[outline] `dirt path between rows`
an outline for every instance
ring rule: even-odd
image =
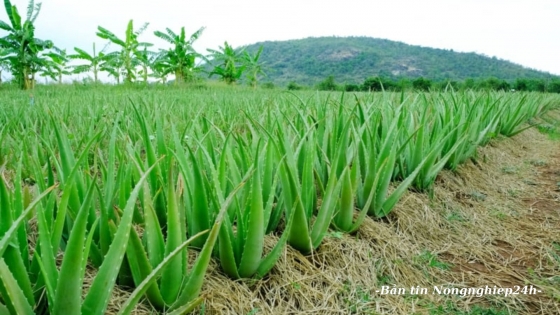
[[[500,143],[494,143],[492,149],[484,150],[496,164],[489,168],[482,165],[479,169],[495,179],[493,188],[483,185],[474,186],[485,193],[497,192],[502,194],[502,198],[495,196],[498,203],[484,208],[501,222],[497,225],[482,221],[479,227],[483,229],[495,228],[497,233],[481,233],[488,238],[485,242],[474,242],[479,245],[484,245],[484,249],[472,248],[467,252],[472,255],[444,255],[444,259],[452,264],[453,279],[467,285],[478,286],[490,285],[504,288],[516,286],[534,288],[536,294],[520,294],[509,298],[499,297],[487,297],[483,304],[505,306],[509,311],[521,314],[560,314],[560,142],[551,140],[534,130],[530,130],[512,139],[506,139]],[[466,233],[463,238],[468,239],[470,233]],[[484,181],[485,175],[477,178]]]

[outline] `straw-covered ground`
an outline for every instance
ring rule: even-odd
[[[261,281],[234,282],[221,272],[215,261],[210,267],[203,290],[204,304],[194,312],[199,314],[560,314],[560,142],[533,128],[511,138],[498,138],[479,150],[477,159],[463,164],[456,173],[445,171],[439,175],[432,198],[426,194],[408,192],[388,218],[381,220],[368,219],[356,235],[350,236],[331,232],[317,252],[307,258],[289,247],[271,273]],[[485,294],[481,296],[438,293],[433,287],[443,288],[483,288],[487,286],[491,289],[520,287],[517,295]],[[116,312],[127,291],[117,290],[109,311]],[[382,294],[385,289],[400,289],[402,294]],[[150,314],[149,306],[138,308],[137,314]],[[411,291],[411,287],[427,289],[423,294]]]

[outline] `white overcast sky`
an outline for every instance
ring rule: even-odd
[[[94,40],[100,48],[106,42],[95,35],[98,26],[102,26],[122,36],[129,20],[133,18],[136,28],[147,22],[151,24],[139,40],[152,42],[159,48],[166,48],[167,44],[153,35],[153,31],[168,27],[177,32],[184,25],[188,34],[205,25],[206,30],[195,46],[198,51],[206,54],[206,48],[216,48],[227,40],[233,47],[268,40],[283,40],[324,36],[366,36],[389,39],[417,45],[448,49],[465,52],[475,52],[504,59],[532,68],[560,75],[560,0],[397,0],[371,1],[349,0],[340,1],[296,0],[273,1],[255,0],[219,1],[159,0],[155,1],[139,0],[43,0],[42,10],[36,24],[38,38],[53,40],[58,47],[70,50],[76,46],[90,51]],[[25,16],[27,0],[11,0],[16,4],[21,15]],[[3,5],[0,11],[0,20],[8,21]]]

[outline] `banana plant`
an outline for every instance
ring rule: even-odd
[[[9,64],[7,60],[8,53],[8,49],[7,49],[0,45],[0,84],[2,84],[2,72],[9,69]]]
[[[106,39],[120,47],[121,51],[119,55],[122,60],[122,65],[124,72],[124,82],[129,83],[136,79],[136,67],[138,64],[137,54],[139,49],[152,46],[154,44],[143,42],[139,42],[138,39],[139,35],[147,28],[148,24],[147,22],[138,30],[134,31],[133,26],[133,20],[130,20],[125,31],[125,37],[122,39],[118,38],[114,33],[98,25],[98,32],[95,34],[102,39]]]
[[[0,39],[0,45],[6,49],[4,59],[8,62],[10,70],[14,76],[19,86],[23,89],[33,89],[35,81],[35,75],[40,69],[46,65],[46,59],[39,53],[54,46],[51,40],[42,40],[35,37],[35,28],[34,24],[37,18],[41,8],[41,3],[35,4],[33,0],[29,0],[26,17],[23,21],[16,6],[12,4],[10,0],[4,0],[4,5],[10,24],[0,20],[0,29],[8,32],[8,35]]]
[[[156,79],[158,83],[166,84],[170,73],[167,68],[166,63],[165,57],[160,54],[158,54],[153,61],[151,65],[151,72],[149,76]]]
[[[261,45],[256,53],[253,55],[246,51],[244,51],[243,56],[243,61],[247,68],[247,75],[246,75],[250,85],[254,88],[258,87],[257,86],[258,80],[260,75],[265,75],[263,68],[264,64],[261,62],[259,60],[263,50],[263,46]]]
[[[187,82],[193,79],[196,72],[200,70],[200,68],[196,66],[196,58],[200,58],[204,59],[204,56],[196,52],[192,46],[197,39],[201,36],[205,28],[203,27],[194,32],[187,40],[184,27],[182,27],[179,34],[174,32],[170,29],[166,28],[165,32],[155,30],[154,35],[172,45],[174,46],[167,50],[161,50],[157,59],[156,60],[159,71],[166,75],[171,73],[175,75],[175,85],[179,84],[183,82]]]
[[[98,83],[98,74],[100,70],[100,66],[105,59],[105,50],[107,46],[103,49],[97,55],[95,42],[93,44],[93,52],[94,53],[90,54],[84,50],[77,47],[73,47],[76,53],[68,55],[67,57],[72,60],[82,60],[87,62],[87,64],[78,65],[73,67],[73,73],[80,73],[91,72],[93,73],[94,83]]]
[[[115,78],[117,84],[121,84],[121,78],[126,75],[124,64],[124,55],[123,51],[117,51],[111,52],[106,54],[103,59],[98,70],[106,72],[111,76]]]
[[[241,77],[243,72],[246,68],[246,65],[242,64],[243,56],[243,50],[235,49],[225,41],[224,46],[219,46],[219,50],[207,49],[210,54],[211,62],[215,63],[214,68],[209,74],[209,76],[216,75],[220,76],[220,79],[224,81],[228,84],[235,84]]]
[[[59,84],[62,84],[62,79],[63,75],[68,75],[72,74],[67,63],[69,60],[66,50],[62,50],[56,47],[53,47],[53,51],[49,52],[43,55],[49,58],[46,63],[46,66],[44,67],[41,75],[47,77],[47,76],[54,80]]]
[[[148,69],[152,68],[157,59],[157,52],[149,51],[146,46],[142,50],[138,50],[135,55],[137,62],[140,67],[140,71],[138,73],[141,77],[144,84],[148,84],[148,78],[150,75]]]

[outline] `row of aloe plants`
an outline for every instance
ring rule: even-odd
[[[127,315],[143,297],[157,310],[178,314],[188,312],[201,302],[199,295],[211,255],[218,259],[224,272],[234,279],[265,276],[273,267],[287,244],[307,255],[318,249],[329,228],[351,233],[356,232],[367,216],[380,217],[387,216],[407,189],[430,190],[439,171],[446,167],[452,170],[476,154],[476,148],[499,134],[510,136],[523,130],[524,121],[548,110],[557,100],[504,94],[369,94],[361,98],[319,99],[303,100],[290,95],[268,107],[268,114],[256,115],[240,110],[240,116],[228,120],[220,113],[197,111],[187,122],[172,118],[185,112],[175,107],[138,102],[108,116],[105,108],[66,107],[6,108],[0,133],[5,164],[15,166],[2,172],[0,183],[0,314],[104,314],[115,284],[133,288],[130,298],[120,310]],[[269,233],[278,233],[277,244],[265,253],[264,242]],[[83,281],[86,270],[94,270],[95,278],[85,291]],[[197,251],[197,260],[189,267],[188,245]]]

